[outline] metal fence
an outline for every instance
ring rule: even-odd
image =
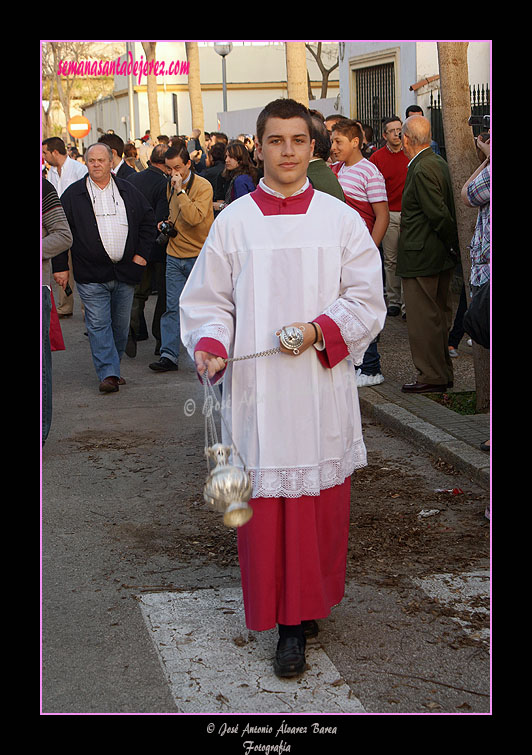
[[[357,117],[362,123],[370,125],[373,130],[375,139],[379,140],[381,136],[382,120],[394,114],[395,106],[395,86],[394,63],[379,65],[355,70],[356,94],[356,109]]]
[[[442,117],[442,109],[440,91],[435,92],[431,92],[429,105],[432,134],[433,139],[438,143],[442,156],[446,158],[445,143],[445,138]],[[490,111],[490,92],[488,84],[484,85],[474,85],[469,87],[470,94],[471,114],[475,116],[480,116],[489,115]],[[486,130],[482,125],[474,125],[472,128],[474,136],[478,136],[482,132]]]

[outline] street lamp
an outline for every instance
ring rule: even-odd
[[[219,42],[214,44],[214,49],[222,58],[222,73],[223,95],[223,111],[226,112],[227,110],[227,99],[226,76],[226,62],[225,58],[231,51],[234,45],[230,42]]]

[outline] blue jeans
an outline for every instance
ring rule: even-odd
[[[178,258],[167,254],[166,269],[166,309],[160,320],[161,342],[160,357],[166,357],[177,365],[181,343],[180,334],[180,325],[179,302],[182,291],[196,261],[197,257],[189,258]]]
[[[52,364],[50,340],[50,320],[52,307],[50,289],[46,286],[42,286],[42,401],[42,444],[44,445],[50,431],[52,416]]]
[[[103,283],[77,283],[78,291],[85,308],[85,320],[93,361],[99,381],[111,376],[120,377],[120,361],[127,344],[132,304],[135,286],[116,280]]]
[[[362,364],[356,366],[360,367],[362,374],[373,376],[381,373],[380,356],[377,347],[378,336],[368,347],[364,355]]]

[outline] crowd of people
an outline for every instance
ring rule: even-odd
[[[232,140],[222,132],[204,132],[195,129],[190,136],[152,136],[148,130],[142,138],[126,143],[113,131],[101,135],[97,144],[106,146],[110,164],[103,177],[110,188],[109,175],[128,181],[139,190],[155,215],[155,223],[146,207],[146,221],[154,238],[145,258],[140,253],[127,276],[121,272],[128,255],[120,245],[121,265],[113,261],[99,227],[107,224],[109,234],[114,223],[103,207],[97,221],[101,238],[92,240],[106,264],[101,271],[93,258],[95,247],[80,249],[80,207],[72,205],[70,221],[74,231],[75,260],[70,248],[51,262],[57,300],[52,297],[52,319],[71,316],[75,300],[71,292],[78,287],[101,392],[116,392],[122,382],[119,365],[123,352],[134,358],[138,341],[149,337],[143,309],[150,293],[158,294],[151,328],[158,360],[148,366],[158,372],[177,370],[180,347],[179,297],[215,218],[236,199],[255,190],[264,173],[255,135],[242,133]],[[432,155],[440,153],[419,105],[407,108],[405,125],[396,114],[382,119],[381,137],[376,139],[371,126],[338,114],[326,116],[311,109],[314,147],[307,171],[311,185],[351,205],[363,219],[382,257],[384,293],[389,317],[401,316],[406,321],[406,298],[410,299],[409,337],[418,380],[402,387],[407,393],[443,389],[453,385],[452,358],[458,356],[458,346],[465,333],[462,321],[470,300],[464,283],[454,323],[448,323],[451,314],[449,293],[450,277],[459,258],[454,206],[446,162]],[[116,343],[117,322],[109,322],[105,351],[111,355],[103,363],[97,334],[104,326],[93,321],[93,308],[83,293],[85,285],[107,283],[104,275],[133,287],[127,338],[121,335]],[[89,150],[83,155],[56,136],[43,141],[43,174],[61,197],[69,186],[89,174],[94,210],[99,203]],[[484,161],[478,173],[482,173],[483,190],[476,199],[483,230],[477,230],[472,250],[473,270],[467,289],[474,292],[489,274],[489,133],[480,135],[477,148]],[[402,207],[409,164],[419,152],[425,153],[418,164],[434,163],[434,177],[447,191],[444,197],[425,196],[426,207]],[[357,386],[376,385],[384,380],[376,335],[356,369]],[[438,236],[442,229],[434,230],[437,223],[448,223],[449,249],[446,260],[434,260],[427,265],[427,234]],[[411,292],[416,280],[424,282],[436,274],[435,289]],[[115,221],[127,229],[127,198]],[[431,205],[445,207],[446,218],[433,218]],[[410,263],[420,247],[424,249],[422,265]],[[170,222],[170,235],[158,234],[162,221]],[[426,171],[419,169],[418,183],[423,182]],[[110,201],[122,200],[119,189]],[[124,303],[124,313],[129,309],[129,298]],[[430,329],[427,323],[436,321],[438,325]]]
[[[366,463],[356,386],[375,385],[384,380],[377,342],[387,317],[405,317],[417,380],[401,387],[407,394],[445,390],[454,383],[449,346],[451,276],[459,260],[455,207],[447,162],[432,149],[430,122],[420,112],[382,119],[382,138],[377,143],[362,122],[336,114],[328,117],[287,98],[269,102],[259,116],[255,135],[192,132],[189,138],[145,135],[138,145],[126,145],[115,133],[104,134],[80,156],[70,156],[61,138],[44,139],[43,218],[43,344],[43,380],[48,399],[43,409],[43,444],[50,428],[51,395],[50,326],[54,307],[50,292],[52,277],[65,296],[57,304],[58,318],[71,314],[73,288],[77,286],[100,392],[115,393],[126,383],[120,367],[123,353],[135,358],[138,341],[149,336],[144,314],[147,297],[156,291],[157,301],[151,326],[157,360],[148,365],[153,372],[178,371],[181,346],[186,348],[201,378],[216,383],[223,379],[226,419],[236,446],[245,458],[253,488],[251,520],[237,531],[247,627],[259,631],[280,626],[274,669],[279,676],[295,676],[305,668],[305,639],[318,633],[318,623],[343,596],[349,522],[350,474]],[[471,285],[477,290],[489,277],[489,139],[479,143],[485,161],[464,186],[462,197],[467,206],[480,208],[473,243]],[[296,349],[281,337],[290,326],[301,337]],[[280,359],[253,359],[280,343]],[[231,355],[251,357],[233,364]]]

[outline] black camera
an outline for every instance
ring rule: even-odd
[[[468,120],[468,125],[472,126],[479,126],[486,130],[490,130],[490,115],[472,115]]]
[[[160,229],[160,233],[156,240],[158,244],[163,245],[167,244],[170,238],[177,236],[177,231],[174,227],[174,225],[171,221],[167,220],[161,222]]]

